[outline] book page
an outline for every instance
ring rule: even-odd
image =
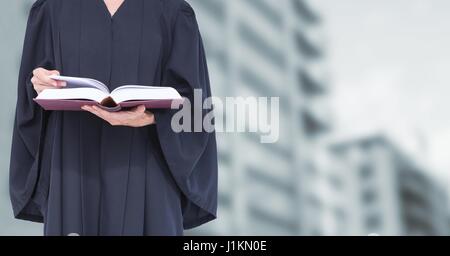
[[[64,81],[68,84],[66,88],[81,88],[85,87],[98,89],[107,94],[109,94],[109,90],[108,87],[101,82],[94,79],[73,77],[53,75],[49,78],[60,81]]]
[[[125,86],[121,86],[113,90],[111,93],[112,94],[117,91],[127,89],[166,89],[171,87],[164,87],[152,86],[134,85],[123,85]]]
[[[118,88],[111,93],[111,96],[117,104],[118,103],[134,100],[174,100],[181,99],[181,95],[173,88],[167,87],[156,87],[144,86],[130,85],[128,86],[123,86]]]
[[[104,99],[108,97],[108,94],[101,91],[95,88],[65,88],[63,89],[47,89],[43,91],[38,95],[36,99],[41,100],[80,100],[82,99],[95,101],[99,103]]]

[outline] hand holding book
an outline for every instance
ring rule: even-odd
[[[145,105],[140,105],[131,109],[117,112],[110,112],[98,107],[94,105],[91,106],[88,105],[79,107],[83,110],[88,111],[114,126],[118,126],[141,127],[153,124],[155,123],[155,116],[149,111],[148,111]],[[58,80],[59,76],[59,71],[53,70],[48,70],[41,68],[33,70],[33,76],[31,80],[33,86],[39,97],[40,94],[46,90],[53,90],[67,88],[67,82],[65,81]],[[75,86],[72,83],[71,86]]]
[[[154,114],[146,110],[146,108],[143,104],[137,107],[130,110],[125,110],[118,112],[110,112],[102,109],[96,106],[83,106],[82,109],[88,111],[102,119],[106,121],[113,126],[118,126],[141,127],[151,125],[155,123],[155,118]]]

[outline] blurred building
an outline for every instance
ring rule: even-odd
[[[384,136],[374,136],[336,144],[332,147],[332,151],[343,164],[341,168],[348,173],[348,186],[347,196],[348,200],[347,211],[352,219],[348,232],[354,235],[367,235],[373,233],[384,235],[448,235],[448,212],[446,191],[440,182],[426,175],[426,167],[416,159],[411,158],[392,142]]]
[[[317,201],[311,198],[311,187],[308,181],[308,172],[314,172],[317,167],[314,161],[318,139],[329,127],[329,119],[324,100],[328,90],[323,62],[323,41],[320,26],[321,20],[311,1],[299,0],[191,0],[190,2],[195,9],[207,50],[213,93],[219,96],[249,96],[280,97],[280,141],[275,144],[261,144],[258,134],[247,133],[235,134],[218,134],[220,158],[220,199],[219,219],[213,223],[193,232],[195,234],[279,235],[322,234],[320,215],[316,214]],[[221,109],[217,109],[217,115],[221,115]]]

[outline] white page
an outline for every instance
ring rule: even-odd
[[[111,97],[113,98],[116,103],[119,103],[132,100],[172,100],[181,99],[180,95],[174,88],[166,87],[160,87],[138,86],[124,86],[119,88],[118,88],[111,93]]]
[[[109,90],[107,86],[102,83],[101,82],[94,79],[73,77],[63,76],[52,75],[50,78],[55,80],[68,82],[67,83],[67,87],[65,88],[78,88],[82,87],[95,88],[107,94],[109,94]]]
[[[37,97],[37,99],[48,100],[71,100],[80,99],[91,100],[95,101],[99,103],[109,95],[95,88],[90,88],[84,87],[86,88],[79,88],[57,89],[47,89],[41,92]]]
[[[113,90],[111,93],[112,94],[117,91],[127,89],[167,89],[168,87],[149,86],[137,85],[123,85],[125,86],[121,86]]]

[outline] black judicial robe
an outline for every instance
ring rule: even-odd
[[[196,227],[215,218],[217,205],[217,158],[215,134],[203,132],[195,133],[175,133],[171,128],[171,118],[177,110],[154,110],[157,124],[141,128],[115,127],[87,112],[44,111],[32,101],[36,94],[30,81],[33,69],[40,67],[59,70],[62,75],[94,78],[103,82],[113,89],[124,84],[135,84],[165,86],[174,86],[183,96],[193,101],[193,89],[202,89],[204,99],[211,95],[204,49],[193,9],[183,0],[126,0],[112,18],[103,0],[39,0],[34,3],[29,16],[18,85],[18,97],[13,136],[10,169],[10,192],[13,209],[16,218],[44,223],[44,234],[49,235],[65,235],[73,233],[84,235],[183,235],[183,229]]]

